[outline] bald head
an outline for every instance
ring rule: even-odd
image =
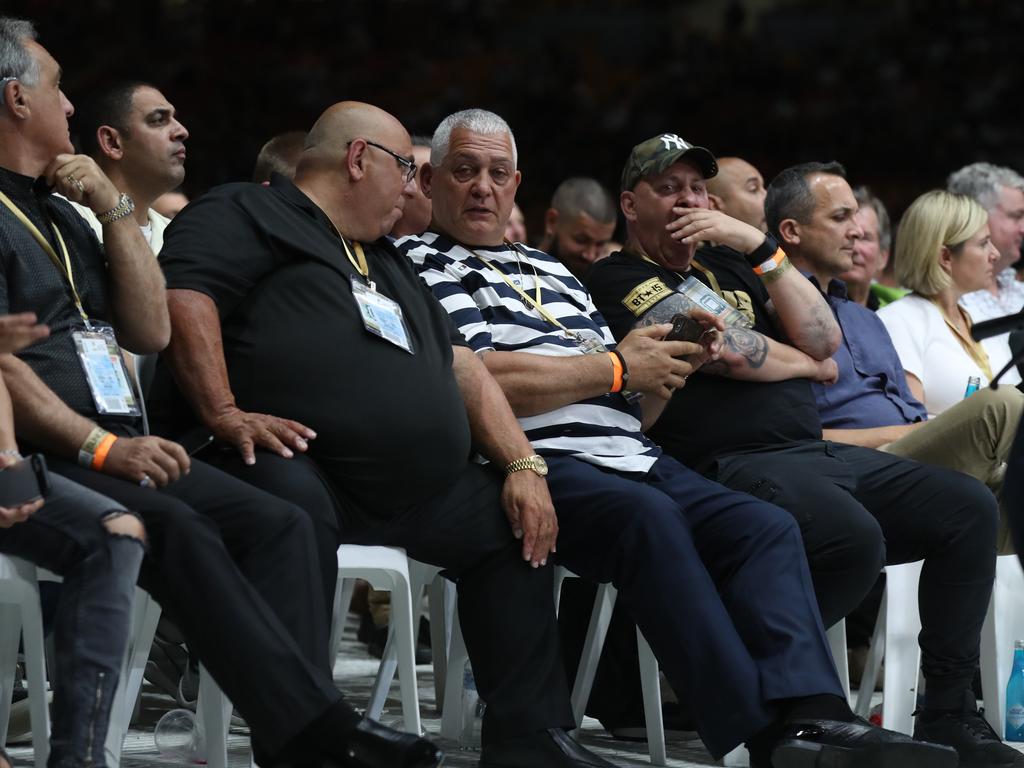
[[[410,135],[397,119],[379,108],[361,102],[340,102],[327,109],[310,130],[295,174],[295,184],[329,216],[337,229],[346,237],[358,240],[374,240],[389,232],[402,215],[404,204],[403,192],[410,183],[408,173],[412,164]]]
[[[764,201],[766,193],[764,182],[760,172],[748,162],[738,157],[720,157],[718,161],[719,173],[706,181],[710,207],[722,211],[728,215],[762,230],[766,230],[764,210]]]
[[[408,156],[412,148],[408,133],[396,118],[380,108],[362,102],[346,101],[331,106],[321,115],[307,135],[303,154],[299,164],[299,171],[309,162],[321,163],[325,160],[336,161],[345,155],[350,142],[357,138],[369,139],[385,145],[404,156]],[[401,147],[391,146],[388,141],[396,141]]]

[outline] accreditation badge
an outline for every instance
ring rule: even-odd
[[[366,330],[413,354],[411,342],[401,308],[396,302],[366,285],[359,277],[351,276],[352,293],[357,303]]]
[[[87,330],[74,331],[72,337],[98,412],[105,415],[140,416],[141,410],[130,382],[124,362],[112,328],[103,324],[90,322]]]

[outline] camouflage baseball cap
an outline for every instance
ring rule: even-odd
[[[623,170],[621,185],[623,191],[633,189],[638,182],[647,176],[659,174],[684,157],[696,164],[706,180],[715,176],[718,171],[717,161],[712,153],[706,148],[691,145],[675,134],[664,133],[640,143],[633,148]]]

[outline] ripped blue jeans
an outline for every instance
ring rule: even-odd
[[[104,748],[112,705],[128,637],[134,588],[144,551],[143,540],[109,530],[103,523],[127,513],[120,504],[51,472],[51,491],[42,507],[26,521],[0,531],[0,552],[30,561],[64,577],[53,629],[56,649],[49,768],[106,768]]]

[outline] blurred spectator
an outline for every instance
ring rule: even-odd
[[[752,164],[738,157],[723,157],[718,159],[719,171],[717,175],[707,180],[709,207],[714,210],[726,211],[730,216],[765,232],[764,201],[766,192],[762,175]]]
[[[430,138],[413,134],[412,139],[412,152],[417,168],[415,184],[408,185],[404,192],[405,202],[401,217],[393,228],[390,234],[395,239],[408,235],[422,233],[428,228],[431,218],[431,200],[424,194],[420,181],[420,177],[423,167],[430,161]]]
[[[889,264],[891,251],[891,233],[889,216],[884,204],[866,187],[862,186],[853,190],[859,207],[853,219],[861,230],[861,234],[855,241],[852,254],[852,268],[839,276],[847,285],[848,298],[874,311],[906,294],[906,290],[882,285],[877,281]]]
[[[592,264],[604,255],[605,247],[610,240],[616,227],[617,205],[609,192],[595,178],[573,177],[562,182],[555,191],[544,219],[544,235],[537,248],[561,261],[580,280]]]
[[[512,211],[507,222],[504,237],[509,241],[515,243],[527,243],[527,232],[525,218],[521,210],[518,205],[513,205]]]
[[[302,131],[290,131],[274,136],[263,145],[257,156],[252,178],[253,182],[265,184],[269,182],[272,173],[278,173],[290,178],[294,177],[297,165],[304,148],[306,133]]]
[[[162,194],[153,204],[151,208],[168,219],[173,219],[175,215],[189,203],[189,199],[182,191],[172,191]]]

